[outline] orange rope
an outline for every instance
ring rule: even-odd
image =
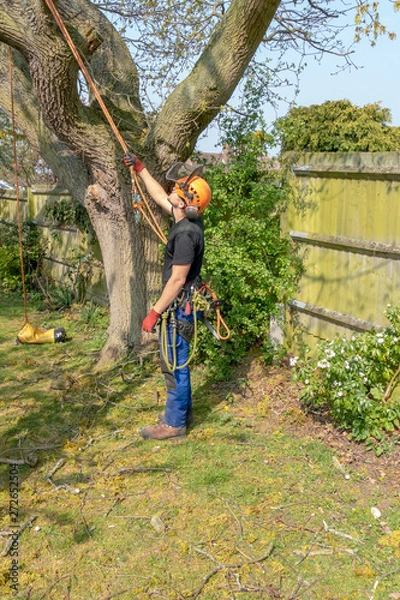
[[[218,298],[214,291],[206,284],[203,284],[199,291],[200,293],[204,289],[209,293],[211,297],[215,302],[215,309],[217,318],[216,331],[218,335],[220,340],[226,340],[230,339],[231,333],[229,328],[223,318],[221,314],[220,309],[218,305]],[[221,325],[225,330],[226,334],[221,336]]]
[[[159,224],[155,219],[154,215],[150,207],[147,202],[145,195],[142,189],[138,180],[136,172],[131,167],[131,174],[133,170],[134,178],[132,180],[132,184],[135,192],[135,188],[139,190],[140,195],[144,202],[149,213],[153,218],[153,223],[151,222],[142,205],[142,203],[133,203],[133,207],[139,209],[153,230],[163,243],[166,244],[167,240]]]
[[[46,0],[46,3],[62,33],[70,48],[79,66],[95,96],[116,137],[125,153],[129,152],[125,142],[115,124],[106,106],[77,49],[64,24],[52,0]],[[152,222],[144,212],[144,208],[140,207],[142,213],[155,233],[165,245],[167,241],[155,216],[149,205],[145,196],[139,184],[136,172],[135,172],[132,166],[130,169],[131,172],[132,184],[138,188],[142,197],[144,203],[150,215]]]
[[[18,175],[17,154],[16,140],[15,123],[14,99],[13,84],[13,73],[11,51],[10,45],[8,47],[9,73],[10,85],[11,107],[11,116],[13,145],[14,167],[16,195],[17,209],[17,217],[19,244],[19,249],[21,273],[22,288],[23,294],[25,324],[28,323],[27,304],[27,299],[25,281],[25,277],[23,257],[22,232],[21,219],[21,214],[19,192],[19,182]]]

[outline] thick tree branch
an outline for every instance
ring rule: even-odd
[[[185,80],[176,87],[167,100],[156,120],[147,142],[150,149],[154,149],[161,164],[166,166],[180,156],[189,157],[199,134],[206,128],[230,97],[242,77],[249,62],[260,44],[281,0],[232,0],[230,7],[216,28],[207,46],[192,71]]]
[[[27,64],[23,56],[17,51],[13,51],[13,70],[12,74],[14,87],[14,94],[17,100],[14,104],[16,127],[24,132],[32,148],[36,150],[46,163],[58,177],[65,187],[73,192],[77,200],[83,201],[85,188],[88,182],[88,173],[79,157],[64,144],[57,137],[46,125],[43,120],[42,114],[32,87]],[[10,75],[8,65],[8,47],[4,44],[0,44],[0,105],[7,113],[11,115],[11,104]]]
[[[0,23],[0,40],[20,49],[26,60],[26,65],[34,94],[41,112],[42,120],[51,131],[87,164],[103,169],[105,163],[115,166],[115,153],[120,151],[110,133],[104,117],[96,103],[86,107],[78,93],[78,66],[45,3],[41,0],[25,10],[25,2],[15,2],[5,8],[5,28]],[[132,141],[142,135],[145,122],[139,98],[138,78],[136,68],[122,39],[109,22],[92,4],[82,0],[58,2],[58,10],[76,46],[93,73],[100,92],[104,95],[119,126],[125,130]],[[22,121],[19,126],[25,131]]]

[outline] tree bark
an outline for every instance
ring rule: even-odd
[[[9,115],[11,106],[7,52],[7,45],[12,46],[16,124],[74,197],[86,206],[101,247],[110,304],[110,323],[108,339],[101,355],[101,362],[114,361],[132,349],[138,348],[141,340],[140,323],[157,291],[159,266],[156,258],[158,242],[145,224],[135,222],[131,206],[129,174],[122,161],[123,152],[97,102],[90,93],[83,100],[79,94],[79,68],[44,0],[9,0],[1,5],[0,24],[0,105]],[[279,0],[232,0],[230,7],[191,73],[173,92],[150,128],[147,122],[140,101],[137,69],[122,38],[102,13],[88,0],[59,0],[56,4],[61,17],[80,53],[84,58],[100,93],[129,149],[138,154],[155,177],[160,178],[170,165],[189,156],[198,137],[230,97],[256,50],[279,4]]]

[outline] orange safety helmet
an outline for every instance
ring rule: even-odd
[[[188,218],[195,218],[204,211],[210,202],[211,198],[211,190],[207,182],[202,178],[198,176],[195,176],[187,182],[187,178],[182,178],[177,180],[174,187],[174,190],[177,194],[186,204],[186,210]]]
[[[184,202],[186,206],[186,216],[190,219],[196,219],[198,215],[203,212],[210,202],[211,198],[211,190],[209,185],[203,178],[199,176],[199,172],[202,172],[202,167],[197,167],[184,177],[182,177],[182,169],[188,169],[188,166],[181,163],[176,163],[167,173],[166,178],[175,182],[174,190],[177,194]]]

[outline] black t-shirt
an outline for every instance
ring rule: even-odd
[[[172,226],[169,234],[164,256],[164,264],[162,272],[162,284],[165,285],[171,276],[173,265],[191,265],[187,278],[186,283],[195,279],[200,273],[204,251],[204,233],[203,224],[201,218],[192,221],[186,218],[184,218]]]

